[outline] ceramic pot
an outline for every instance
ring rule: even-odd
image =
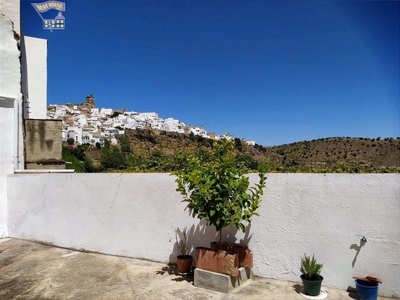
[[[178,273],[185,274],[190,272],[191,271],[193,258],[191,255],[178,255],[177,258]]]

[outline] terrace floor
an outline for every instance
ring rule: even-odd
[[[175,299],[205,300],[266,299],[300,299],[304,299],[298,292],[302,286],[298,283],[287,282],[255,277],[247,283],[230,294],[226,294],[193,287],[193,277],[183,277],[177,274],[174,266],[149,261],[70,250],[17,239],[0,239],[0,299]],[[323,288],[328,294],[328,299],[355,299],[355,293],[329,288]],[[378,299],[390,299],[384,297]]]

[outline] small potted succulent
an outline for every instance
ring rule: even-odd
[[[187,253],[189,253],[189,249],[187,245],[187,238],[186,231],[181,231],[178,227],[176,230],[176,237],[178,249],[177,264],[178,269],[178,273],[183,274],[185,274],[190,273],[192,266],[193,257],[192,256]]]
[[[320,274],[323,264],[318,263],[313,254],[312,258],[305,254],[301,259],[301,263],[300,270],[302,274],[300,277],[303,281],[304,291],[306,295],[315,296],[319,295],[321,290],[321,286],[323,278]]]

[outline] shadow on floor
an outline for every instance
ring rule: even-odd
[[[349,297],[353,299],[357,299],[357,290],[354,288],[350,286],[348,286],[348,288],[346,290],[347,294],[348,292]]]
[[[298,284],[295,284],[292,286],[294,290],[298,293],[300,293],[300,289],[301,290],[303,286],[302,285],[297,283]]]
[[[170,280],[178,282],[185,281],[186,281],[192,284],[194,283],[194,278],[193,271],[187,274],[182,274],[178,273],[177,268],[177,266],[173,265],[170,265],[163,267],[161,270],[156,272],[157,275],[163,275],[166,273],[168,273],[170,275],[175,275],[173,276],[175,277]]]

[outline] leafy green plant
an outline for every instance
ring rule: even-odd
[[[105,146],[102,150],[102,154],[100,162],[101,163],[101,167],[105,170],[114,169],[112,170],[117,170],[126,169],[127,167],[127,160],[126,156],[122,153],[121,153],[119,148],[114,146],[110,148],[109,146]]]
[[[235,142],[227,139],[223,139],[214,143],[214,152],[211,156],[211,161],[202,161],[197,157],[193,157],[189,162],[187,167],[179,171],[174,172],[173,175],[177,175],[176,182],[178,186],[176,190],[184,197],[182,201],[188,204],[186,208],[192,216],[206,221],[208,225],[214,225],[220,234],[220,244],[222,244],[222,229],[227,226],[234,226],[240,230],[245,231],[245,226],[244,222],[250,223],[252,217],[258,215],[256,211],[259,207],[266,184],[265,170],[260,171],[259,176],[259,183],[254,186],[250,187],[249,178],[244,174],[246,169],[243,165],[236,160],[235,153]]]
[[[181,231],[178,227],[176,230],[176,238],[178,249],[178,254],[181,255],[185,256],[189,255],[189,249],[187,243],[187,238],[186,231]]]
[[[301,263],[300,270],[304,275],[305,279],[311,280],[315,280],[318,279],[318,275],[319,275],[323,266],[323,264],[318,263],[313,254],[312,258],[304,253],[304,257],[301,258]]]
[[[132,153],[131,143],[127,135],[119,135],[117,136],[120,146],[121,153],[128,155]]]
[[[66,169],[72,169],[76,171],[74,172],[81,173],[91,173],[99,171],[93,164],[92,160],[86,156],[84,152],[88,147],[80,145],[76,148],[71,149],[63,145],[62,148],[62,159],[67,162]]]
[[[75,141],[74,138],[68,138],[67,141],[68,145],[74,145]]]

